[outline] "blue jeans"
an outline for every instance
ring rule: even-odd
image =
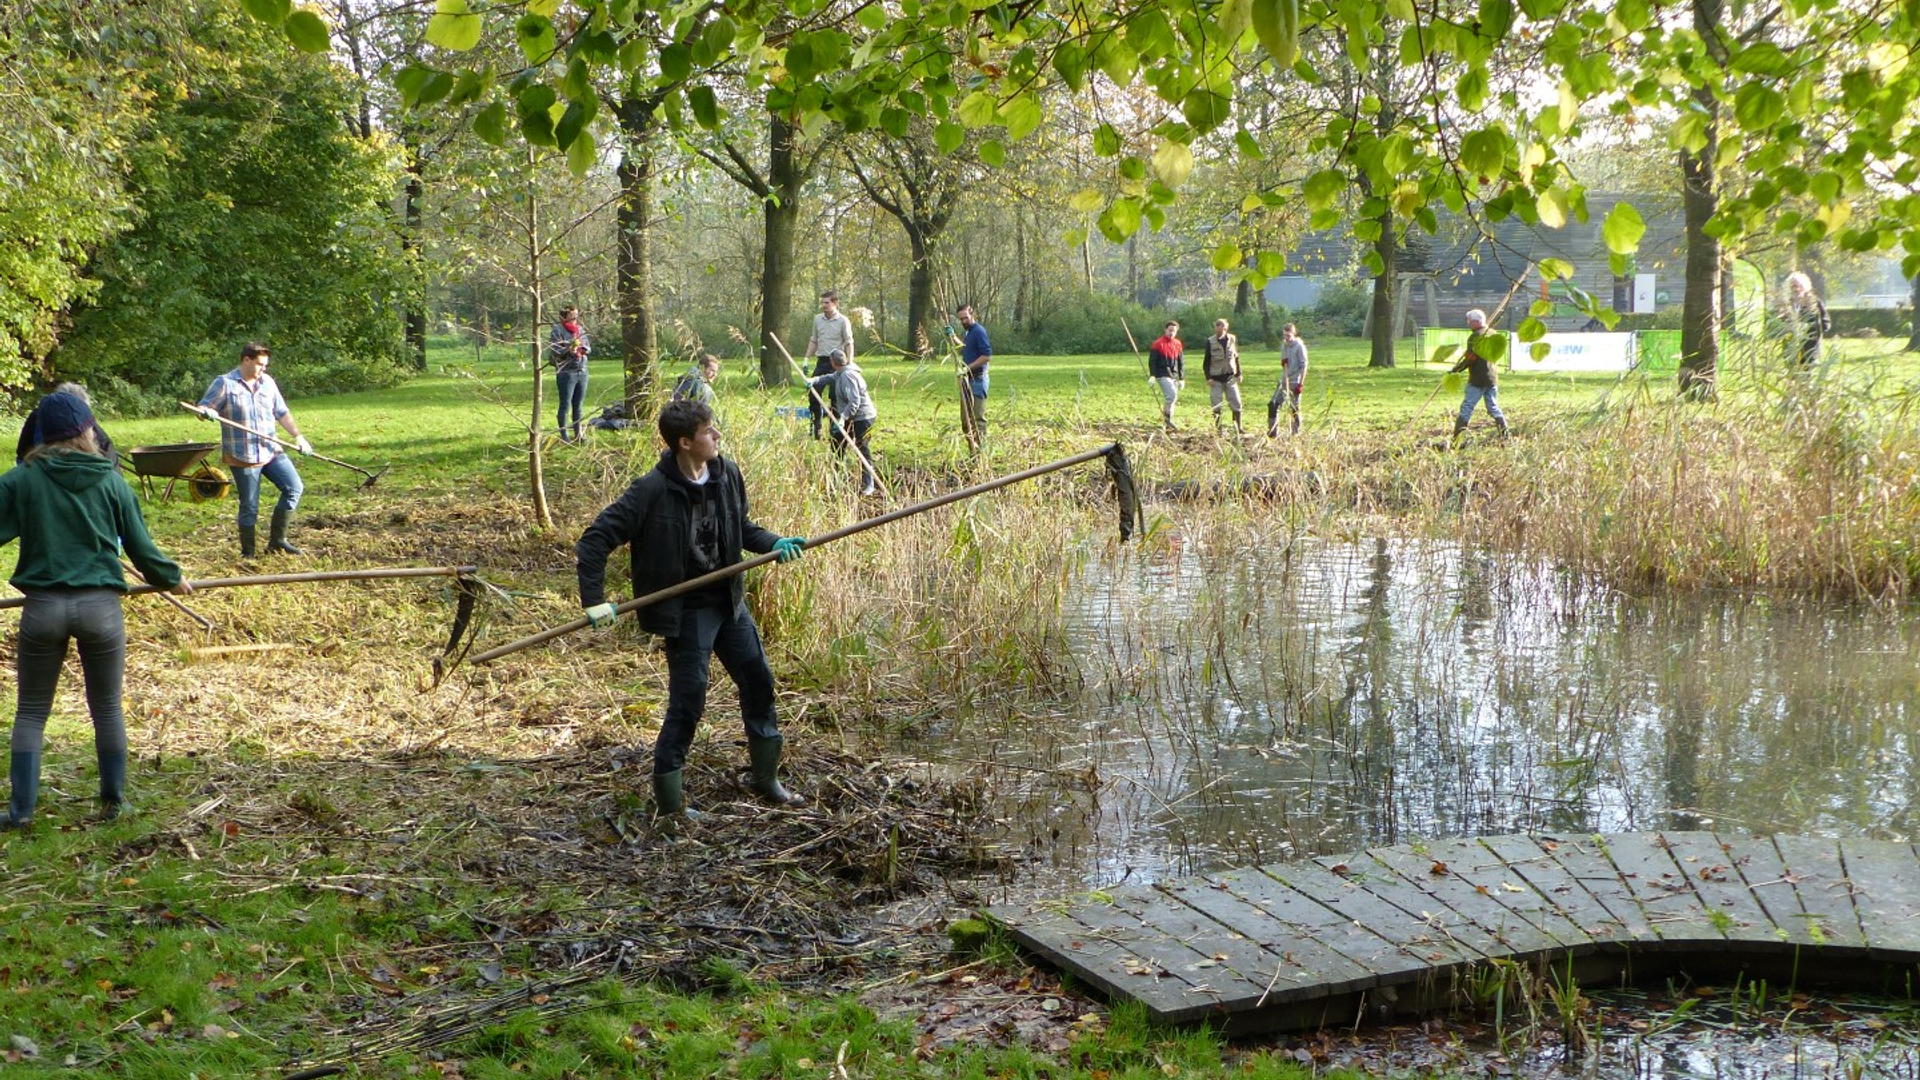
[[[706,703],[710,677],[710,659],[716,656],[739,690],[743,721],[748,735],[754,738],[778,738],[773,677],[756,625],[749,614],[736,611],[723,600],[715,602],[702,600],[683,607],[679,636],[664,640],[669,676],[667,709],[654,752],[653,774],[660,775],[682,770]]]
[[[94,729],[96,748],[99,753],[124,753],[127,747],[122,704],[122,693],[126,648],[121,593],[111,588],[26,589],[16,654],[18,704],[9,746],[14,753],[39,752],[43,747],[45,726],[52,707],[69,640],[77,641],[87,702]]]
[[[558,399],[557,428],[563,437],[579,438],[588,381],[588,373],[584,367],[576,371],[561,369],[556,371]],[[571,433],[569,433],[569,413],[571,409]]]
[[[233,482],[238,501],[237,523],[241,526],[254,526],[257,522],[262,475],[277,488],[279,494],[275,509],[291,512],[296,509],[304,490],[304,485],[292,462],[285,454],[280,453],[264,466],[233,467]]]
[[[1504,420],[1504,415],[1497,402],[1497,386],[1484,388],[1469,385],[1466,390],[1464,400],[1459,415],[1460,424],[1464,425],[1469,422],[1476,405],[1484,399],[1487,414],[1497,421]]]

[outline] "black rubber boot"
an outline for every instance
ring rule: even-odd
[[[1242,421],[1242,414],[1238,411],[1233,411],[1233,423],[1237,434],[1244,434],[1244,429]]]
[[[1277,420],[1279,405],[1278,401],[1270,401],[1269,407],[1267,432],[1268,438],[1274,438],[1278,435]]]
[[[267,551],[296,555],[302,554],[302,550],[289,543],[287,536],[292,511],[282,508],[276,508],[270,521],[270,535]]]
[[[783,749],[783,738],[757,738],[749,736],[748,745],[752,774],[751,789],[768,803],[777,806],[799,806],[804,804],[804,798],[785,789],[778,779],[778,771]]]
[[[1297,436],[1301,430],[1302,422],[1300,414],[1296,407],[1292,413],[1290,433]]]
[[[1504,417],[1496,418],[1496,422],[1499,433],[1502,438],[1510,437],[1511,432],[1507,421]]]
[[[128,764],[128,756],[125,750],[110,752],[96,750],[96,755],[99,769],[101,806],[99,815],[102,820],[114,820],[127,810],[126,787]]]
[[[1451,438],[1458,438],[1468,427],[1467,421],[1456,418]]]
[[[239,525],[240,553],[243,558],[256,558],[256,525]]]
[[[688,807],[685,800],[682,771],[677,770],[670,773],[656,774],[652,777],[657,817],[671,822],[700,820],[705,815]]]
[[[37,752],[12,752],[10,772],[11,790],[9,803],[4,815],[0,815],[0,830],[24,829],[31,824],[37,801],[40,778],[41,754]]]

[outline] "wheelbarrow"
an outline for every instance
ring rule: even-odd
[[[176,483],[186,480],[191,499],[196,502],[224,498],[231,486],[231,480],[221,469],[205,464],[205,459],[220,446],[216,443],[183,443],[136,447],[122,455],[123,466],[129,469],[139,481],[150,499],[154,497],[154,479],[163,477],[167,482],[160,496],[161,501],[170,500]]]

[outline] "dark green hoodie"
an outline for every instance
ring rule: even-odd
[[[20,539],[18,564],[10,582],[17,588],[128,588],[117,554],[122,540],[127,556],[155,588],[170,589],[181,581],[181,569],[157,549],[147,530],[132,490],[106,458],[80,452],[54,453],[33,457],[0,476],[0,544]]]

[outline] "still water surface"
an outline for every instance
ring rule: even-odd
[[[1065,617],[1083,688],[1053,709],[1014,709],[991,738],[999,758],[1025,771],[1027,807],[1009,807],[1024,836],[1090,887],[1423,839],[1522,831],[1566,832],[1695,828],[1907,839],[1920,809],[1920,778],[1911,756],[1920,714],[1920,620],[1916,614],[1728,595],[1632,596],[1536,564],[1475,553],[1445,544],[1378,540],[1221,554],[1168,542],[1110,563],[1089,559]]]

